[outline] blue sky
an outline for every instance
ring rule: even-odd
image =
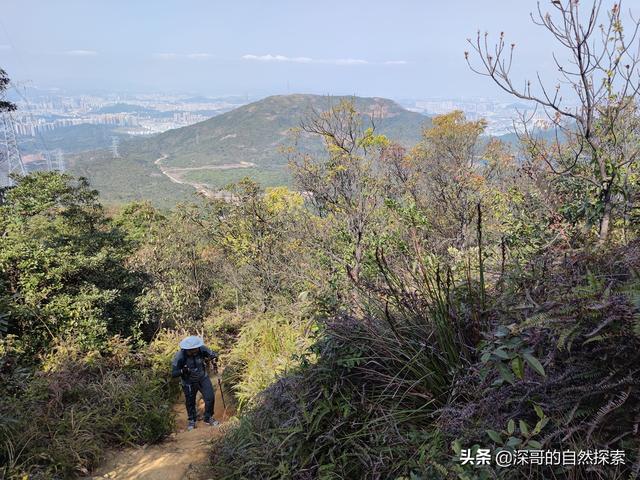
[[[488,80],[470,73],[463,58],[467,39],[480,29],[496,36],[502,30],[517,46],[516,78],[538,71],[555,79],[551,55],[554,44],[541,28],[532,24],[528,14],[536,9],[536,0],[393,0],[236,1],[156,0],[3,0],[0,18],[0,65],[15,79],[38,85],[81,90],[186,92],[212,95],[235,94],[261,95],[292,92],[388,96],[394,98],[457,97],[485,96],[503,98],[498,89]]]

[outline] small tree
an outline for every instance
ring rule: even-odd
[[[89,349],[103,348],[108,335],[117,333],[127,335],[135,334],[138,317],[134,301],[141,291],[140,279],[124,265],[131,249],[123,234],[106,216],[98,200],[98,192],[90,188],[86,179],[79,179],[57,172],[36,172],[19,178],[16,185],[7,194],[6,202],[0,206],[0,305],[9,315],[8,333],[15,335],[21,348],[28,354],[34,355],[45,352],[58,340],[71,336],[81,345]]]
[[[481,192],[485,182],[483,163],[486,148],[480,140],[486,125],[484,120],[468,121],[460,110],[448,114],[434,117],[432,129],[425,130],[423,141],[412,151],[411,160],[415,170],[414,177],[417,190],[416,203],[422,207],[443,244],[460,248],[467,247],[471,228],[475,218],[477,204],[481,197]]]
[[[303,281],[298,275],[300,263],[305,263],[305,253],[301,247],[303,238],[306,233],[297,226],[302,212],[303,196],[284,187],[264,188],[247,177],[239,182],[229,187],[234,197],[234,202],[226,202],[219,200],[212,202],[215,220],[212,226],[213,238],[225,261],[225,267],[228,271],[229,281],[236,289],[236,306],[240,295],[243,299],[252,299],[256,304],[261,303],[265,311],[274,305],[277,299],[291,298],[301,290]]]
[[[553,174],[578,182],[580,190],[591,196],[592,210],[590,216],[598,226],[599,238],[601,243],[607,239],[615,210],[622,203],[630,169],[635,168],[639,155],[635,97],[640,89],[638,74],[640,51],[637,44],[640,20],[632,19],[630,31],[623,26],[621,3],[616,3],[608,12],[606,21],[601,24],[602,0],[595,0],[584,17],[578,0],[551,0],[555,15],[543,12],[538,1],[538,15],[532,17],[533,22],[543,27],[554,37],[567,55],[568,59],[562,62],[554,53],[553,57],[561,77],[557,85],[552,89],[537,75],[537,90],[528,80],[522,89],[515,86],[511,70],[514,56],[515,44],[507,45],[503,31],[493,49],[489,46],[488,35],[478,33],[475,41],[469,40],[480,61],[480,67],[474,67],[469,60],[469,52],[465,52],[465,58],[473,72],[489,77],[506,92],[521,99],[531,101],[543,109],[556,132],[556,140],[549,143],[541,143],[527,125],[527,118],[523,117],[525,128],[524,140],[537,157],[542,159]],[[562,86],[569,89],[573,98],[568,101]],[[571,105],[575,98],[577,106]]]
[[[363,116],[357,111],[353,101],[342,101],[325,112],[312,111],[301,127],[305,133],[322,137],[325,144],[327,155],[321,157],[303,154],[296,155],[292,160],[291,165],[295,179],[302,190],[310,194],[310,200],[322,216],[333,215],[340,219],[351,242],[351,252],[345,266],[351,279],[357,284],[360,279],[368,242],[373,233],[372,226],[376,212],[382,204],[386,186],[378,172],[379,161],[389,143],[385,136],[375,134],[375,124],[371,120],[371,126],[367,128],[363,125]]]

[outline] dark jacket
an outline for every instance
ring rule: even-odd
[[[207,375],[205,361],[205,359],[217,360],[218,356],[216,352],[213,351],[205,346],[198,347],[199,353],[190,358],[185,350],[181,349],[175,355],[172,362],[172,377],[181,377],[183,383],[192,383],[197,382]],[[182,370],[185,365],[189,368],[191,374],[184,376]]]

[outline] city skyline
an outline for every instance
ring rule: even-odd
[[[264,97],[253,98],[238,96],[210,98],[206,97],[190,97],[186,94],[178,95],[148,94],[73,95],[53,94],[30,94],[26,92],[16,100],[18,110],[13,114],[16,132],[23,137],[33,137],[40,133],[67,127],[83,125],[112,125],[117,133],[124,135],[149,135],[194,124],[254,101],[260,100]],[[519,112],[533,108],[521,102],[501,101],[494,98],[433,98],[415,98],[393,99],[403,108],[429,116],[441,115],[456,110],[462,110],[470,120],[484,119],[487,123],[486,133],[492,135],[504,135],[513,131],[513,122],[519,118]],[[544,124],[545,116],[541,110],[534,117],[538,125]]]

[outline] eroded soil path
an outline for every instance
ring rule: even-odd
[[[212,440],[222,435],[224,430],[224,424],[229,418],[232,413],[224,408],[219,388],[216,388],[216,395],[214,417],[221,422],[221,427],[212,427],[205,424],[201,421],[197,421],[197,428],[191,431],[187,431],[187,417],[183,399],[173,407],[176,414],[176,431],[166,440],[160,444],[140,447],[110,452],[101,467],[85,480],[111,479],[136,480],[205,480],[210,478],[207,473],[209,447]],[[199,411],[203,412],[203,401],[199,398]]]

